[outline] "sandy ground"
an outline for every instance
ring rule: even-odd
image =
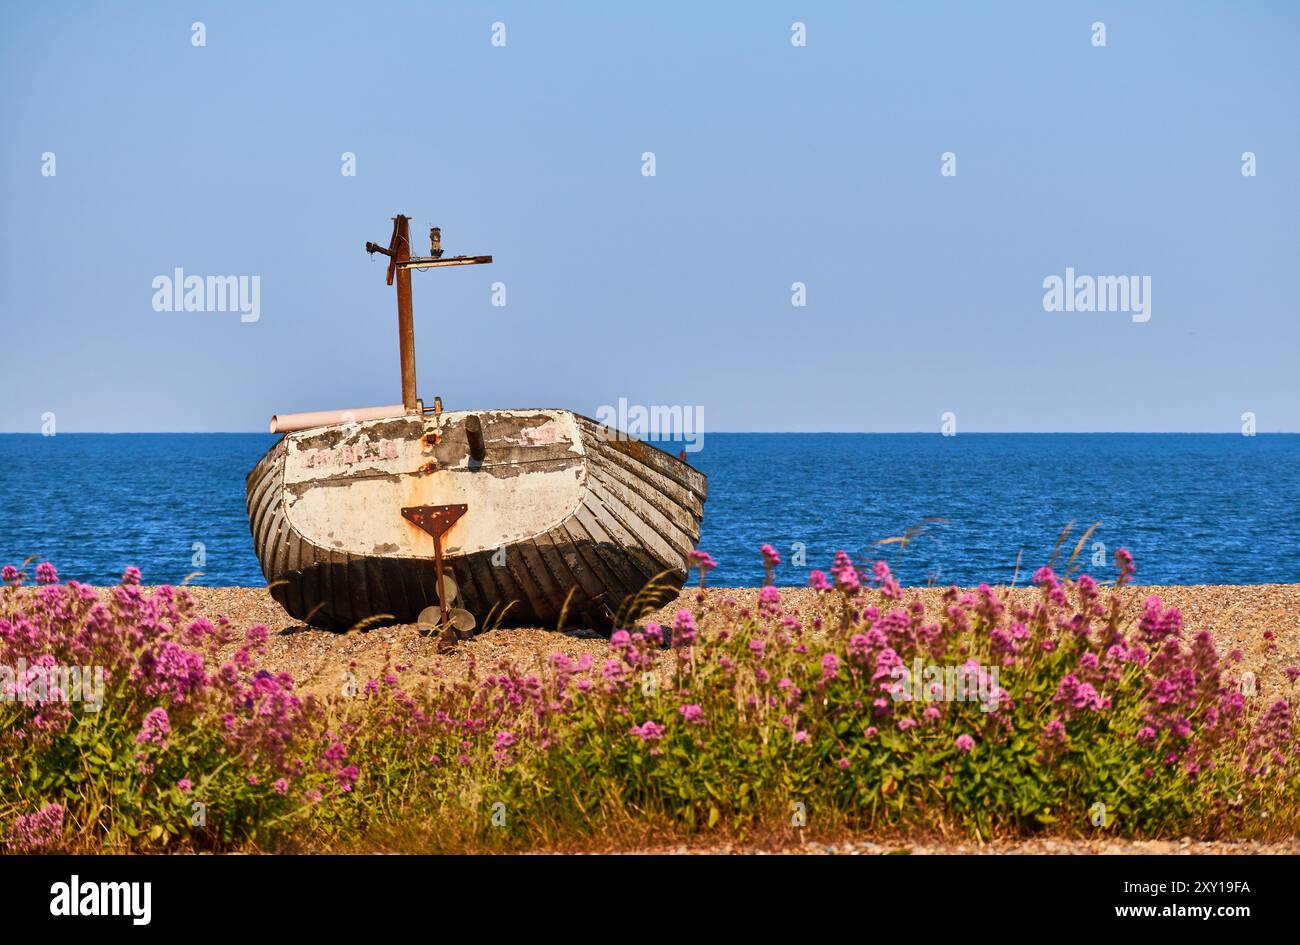
[[[349,670],[360,681],[379,673],[385,663],[408,666],[417,673],[462,677],[472,659],[484,670],[507,658],[521,667],[539,662],[556,650],[575,656],[584,652],[603,658],[606,648],[603,638],[581,631],[560,633],[543,629],[497,629],[459,644],[451,652],[439,653],[434,639],[422,635],[414,625],[400,625],[341,633],[309,628],[289,618],[264,588],[190,588],[199,614],[211,620],[225,614],[240,628],[263,623],[271,633],[264,663],[270,670],[291,672],[300,690],[325,694],[339,691]],[[1210,629],[1220,650],[1241,649],[1244,655],[1242,668],[1255,672],[1262,697],[1271,698],[1288,692],[1284,668],[1300,664],[1300,585],[1137,587],[1124,589],[1126,604],[1136,615],[1148,594],[1157,593],[1167,606],[1178,606],[1183,613],[1186,635]],[[781,593],[787,610],[807,624],[821,611],[814,592],[804,588],[784,588]],[[754,607],[758,590],[752,588],[707,590],[707,607],[719,607],[729,598],[739,607]],[[665,624],[678,607],[693,603],[697,590],[691,589],[655,616]],[[939,604],[939,589],[907,589],[907,599],[918,596],[929,606]],[[1011,596],[1036,595],[1036,590],[1020,589]]]

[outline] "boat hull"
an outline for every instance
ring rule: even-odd
[[[626,602],[652,582],[669,591],[680,588],[686,576],[687,555],[697,544],[707,486],[703,475],[675,457],[565,410],[511,410],[401,417],[315,428],[287,435],[268,451],[247,478],[247,503],[255,549],[272,594],[292,618],[320,627],[346,630],[360,623],[413,622],[424,608],[437,605],[433,537],[402,516],[403,507],[465,505],[466,512],[442,537],[444,570],[455,577],[462,606],[483,625],[561,625],[612,627]],[[474,459],[465,421],[476,416],[483,432],[484,457]]]

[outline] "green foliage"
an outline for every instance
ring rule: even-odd
[[[325,703],[294,695],[291,680],[255,668],[265,631],[254,627],[233,659],[216,660],[234,632],[193,618],[185,594],[166,587],[146,596],[131,578],[103,601],[77,584],[0,590],[0,635],[6,664],[101,666],[107,672],[101,707],[57,699],[0,702],[0,821],[8,849],[331,848],[510,849],[664,833],[747,835],[815,830],[934,831],[978,836],[1056,834],[1259,836],[1295,829],[1300,787],[1296,730],[1286,701],[1261,708],[1245,697],[1232,665],[1204,634],[1184,640],[1180,616],[1152,597],[1134,622],[1086,576],[1068,582],[1041,568],[1033,601],[1012,605],[992,589],[950,590],[931,612],[896,586],[883,563],[861,573],[843,555],[821,593],[821,614],[807,627],[785,611],[777,587],[764,586],[754,613],[732,602],[614,635],[604,663],[554,653],[542,667],[497,666],[457,682],[405,683],[401,666]]]

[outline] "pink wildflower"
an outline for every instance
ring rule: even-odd
[[[884,560],[876,561],[873,570],[873,579],[885,597],[901,600],[903,596],[901,587],[898,581],[892,577],[888,564]]]
[[[697,627],[693,614],[687,609],[679,609],[674,619],[672,642],[674,647],[682,647],[691,646],[696,639]]]
[[[823,571],[819,570],[813,570],[809,576],[809,586],[814,590],[820,592],[825,592],[832,589],[832,585]]]
[[[700,595],[702,600],[706,572],[716,568],[716,563],[707,552],[697,550],[691,552],[688,557],[688,568],[698,568],[700,586],[701,590]]]
[[[62,833],[64,822],[64,808],[55,802],[32,814],[18,816],[13,821],[6,832],[3,844],[6,849],[16,852],[28,852],[38,850],[48,846],[57,841]]]
[[[821,664],[823,681],[828,681],[835,678],[839,675],[840,665],[840,661],[833,653],[827,652],[822,657]]]
[[[155,707],[146,715],[142,727],[135,740],[137,744],[146,744],[163,745],[170,732],[170,721],[166,710],[161,707]]]
[[[639,726],[635,725],[629,729],[629,733],[639,738],[644,742],[651,743],[657,742],[662,738],[664,731],[664,727],[655,722],[647,720]]]
[[[710,570],[716,568],[716,563],[709,553],[701,550],[695,550],[690,553],[689,558],[693,567]]]
[[[838,550],[831,571],[835,578],[836,587],[847,594],[851,595],[856,593],[861,588],[860,579],[857,570],[848,554],[842,550]]]
[[[1069,674],[1061,679],[1054,701],[1076,710],[1099,711],[1110,707],[1110,700],[1100,696],[1092,684],[1081,682],[1075,674]]]
[[[341,792],[346,793],[352,790],[359,776],[359,769],[354,765],[349,765],[337,772],[335,778]]]
[[[1133,560],[1132,554],[1125,548],[1120,548],[1115,553],[1114,558],[1116,565],[1120,572],[1115,585],[1119,587],[1129,582],[1136,569]]]

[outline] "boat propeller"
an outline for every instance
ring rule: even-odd
[[[401,515],[433,537],[435,549],[435,584],[439,601],[438,606],[425,608],[418,617],[418,624],[440,628],[443,641],[448,644],[454,643],[460,635],[470,633],[476,625],[475,617],[463,608],[455,605],[459,603],[459,589],[453,575],[443,573],[442,537],[465,513],[468,507],[464,503],[440,506],[426,505],[401,508]]]
[[[425,635],[431,635],[436,631],[451,627],[461,639],[471,635],[477,624],[475,616],[462,606],[459,587],[454,577],[450,574],[443,574],[438,591],[439,605],[424,608],[417,617],[417,624]],[[446,605],[445,627],[441,610]]]

